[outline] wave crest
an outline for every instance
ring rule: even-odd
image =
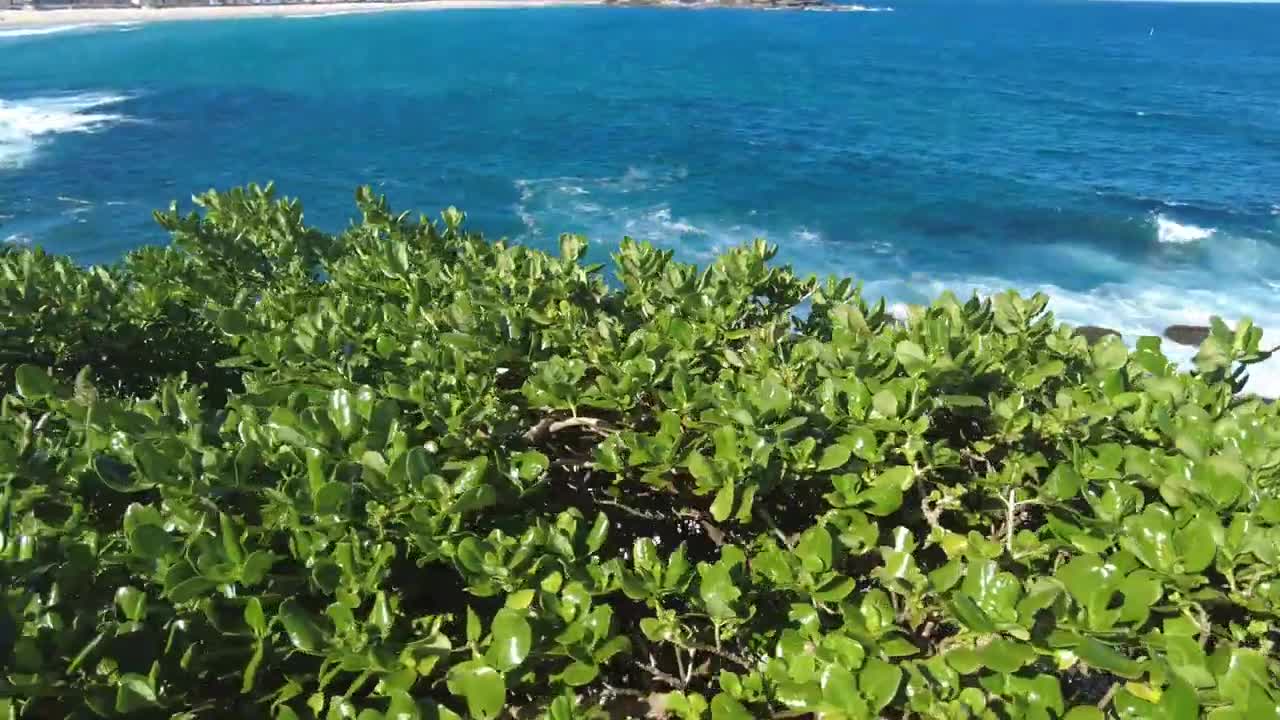
[[[1154,219],[1156,227],[1158,242],[1168,244],[1186,244],[1198,242],[1212,237],[1217,230],[1213,228],[1207,228],[1188,223],[1180,223],[1162,214],[1157,214]]]
[[[18,101],[0,99],[0,167],[20,167],[24,165],[47,136],[70,133],[92,133],[128,119],[125,115],[101,110],[129,100],[128,96],[109,93],[86,93],[69,96],[30,98]]]

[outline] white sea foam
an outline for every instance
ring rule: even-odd
[[[560,232],[581,233],[602,244],[616,243],[622,235],[680,249],[688,259],[708,261],[727,248],[750,240],[759,234],[759,230],[736,224],[727,226],[681,215],[666,199],[671,196],[670,189],[688,176],[685,168],[656,168],[631,166],[620,175],[597,177],[556,177],[521,179],[514,184],[520,198],[513,209],[525,229],[520,241],[546,241]]]
[[[91,32],[112,29],[118,32],[130,32],[142,28],[142,23],[134,21],[120,21],[122,22],[98,23],[83,23],[60,25],[10,28],[0,29],[0,39],[13,38],[41,37],[45,36],[63,34],[71,32]]]
[[[357,9],[355,10],[324,11],[294,15],[288,14],[283,16],[289,19],[310,19],[342,16],[361,13],[366,11]]]
[[[854,4],[850,5],[834,5],[812,6],[800,8],[801,10],[811,12],[893,12],[895,8],[888,6],[866,6]],[[782,8],[765,8],[767,9],[784,11],[791,10],[791,8],[780,7]]]
[[[43,36],[57,34],[94,27],[92,25],[78,24],[71,25],[59,25],[43,27],[25,27],[6,29],[0,29],[0,38],[28,37],[33,36]]]
[[[966,271],[964,267],[916,272],[906,260],[910,249],[882,239],[864,241],[867,251],[851,251],[852,245],[805,226],[764,226],[761,214],[741,213],[741,222],[683,210],[675,199],[688,194],[682,189],[683,171],[631,167],[620,175],[601,177],[559,177],[521,180],[516,186],[520,199],[515,209],[527,231],[522,240],[546,242],[562,231],[583,233],[603,247],[612,247],[622,234],[670,247],[682,261],[708,262],[727,249],[761,237],[781,245],[779,261],[793,264],[798,272],[849,276],[864,282],[864,296],[870,300],[887,299],[895,316],[905,317],[908,305],[929,303],[947,289],[964,298],[975,292],[986,297],[1013,288],[1025,294],[1041,291],[1050,296],[1050,307],[1059,321],[1077,325],[1100,325],[1118,330],[1131,346],[1140,336],[1159,336],[1171,324],[1206,324],[1211,316],[1221,316],[1233,325],[1246,315],[1268,332],[1264,344],[1280,343],[1280,306],[1275,294],[1280,278],[1280,252],[1268,242],[1189,224],[1160,214],[1151,215],[1152,230],[1162,242],[1197,242],[1213,236],[1215,252],[1206,254],[1203,265],[1144,263],[1091,246],[1054,247],[1050,253],[1063,278],[1093,275],[1118,279],[1083,289],[1048,283],[1029,283],[1015,273],[1007,276]],[[1255,366],[1247,389],[1267,396],[1280,397],[1280,358]],[[1164,342],[1165,353],[1182,367],[1189,367],[1197,349]]]
[[[868,281],[863,294],[869,299],[884,297],[896,302],[890,305],[896,317],[905,303],[923,304],[931,301],[944,291],[952,291],[963,300],[975,293],[986,298],[1012,288],[1026,295],[1043,291],[1050,299],[1049,307],[1057,321],[1078,325],[1098,325],[1119,331],[1124,341],[1131,346],[1142,336],[1161,336],[1165,328],[1176,324],[1207,325],[1212,316],[1222,317],[1232,328],[1245,316],[1266,332],[1263,346],[1273,346],[1280,338],[1280,308],[1266,289],[1195,288],[1163,283],[1147,276],[1132,283],[1108,284],[1086,291],[1076,291],[1052,284],[1030,285],[1001,277],[957,275],[942,277],[920,273],[904,278]],[[1253,367],[1246,390],[1268,397],[1280,397],[1280,359],[1271,359]],[[1163,340],[1162,348],[1168,358],[1184,369],[1190,369],[1197,349]]]
[[[21,100],[0,100],[0,167],[20,167],[28,161],[39,145],[53,135],[69,133],[92,133],[126,120],[125,115],[102,110],[128,100],[128,96],[106,93],[87,93],[67,96],[30,98]]]
[[[652,226],[664,231],[678,235],[695,234],[706,234],[704,230],[683,219],[672,219],[672,210],[668,207],[659,207],[649,214],[647,218]]]
[[[820,241],[822,238],[821,234],[806,227],[800,227],[792,232],[792,237],[801,242],[812,243]]]
[[[1157,234],[1157,240],[1162,243],[1171,244],[1184,244],[1193,243],[1208,239],[1217,231],[1213,228],[1207,228],[1188,223],[1180,223],[1162,214],[1157,214],[1154,218]]]

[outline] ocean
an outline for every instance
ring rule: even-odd
[[[0,28],[0,241],[41,245],[88,263],[111,261],[134,246],[165,241],[149,211],[208,188],[274,180],[283,193],[301,198],[313,223],[337,231],[352,217],[354,187],[371,183],[398,208],[434,212],[454,204],[488,235],[550,248],[560,232],[584,233],[602,260],[624,235],[662,243],[687,260],[704,262],[726,247],[762,236],[780,246],[780,258],[802,271],[853,276],[895,304],[926,302],[941,292],[1046,291],[1060,320],[1113,327],[1132,339],[1173,324],[1249,316],[1280,341],[1280,5],[890,0],[893,11],[835,13],[599,8],[484,9],[37,29]],[[1252,389],[1280,395],[1280,359],[1259,367]],[[1193,351],[1165,343],[1182,360]]]

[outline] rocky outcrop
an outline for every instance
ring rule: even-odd
[[[1097,326],[1085,325],[1087,326],[1079,326],[1074,329],[1074,334],[1081,337],[1085,338],[1089,345],[1093,345],[1110,336],[1120,337],[1121,333],[1113,329]]]
[[[1173,325],[1164,330],[1163,336],[1173,342],[1182,345],[1198,347],[1210,336],[1210,327],[1191,325]]]

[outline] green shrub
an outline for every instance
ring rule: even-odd
[[[583,263],[586,240],[563,236],[557,256],[464,232],[460,212],[414,221],[363,189],[356,197],[362,221],[335,237],[305,227],[300,206],[253,187],[198,198],[203,214],[158,214],[173,244],[136,251],[112,268],[84,268],[30,249],[0,253],[0,444],[1,718],[442,718],[652,716],[676,718],[1231,718],[1278,718],[1277,609],[1280,605],[1280,422],[1274,406],[1240,394],[1246,365],[1264,358],[1257,328],[1216,325],[1190,372],[1178,372],[1149,337],[1131,351],[1113,337],[1092,347],[1047,315],[1044,296],[961,300],[946,295],[899,323],[847,280],[803,278],[770,263],[774,250],[757,241],[698,269],[646,244],[623,241],[610,270]]]

